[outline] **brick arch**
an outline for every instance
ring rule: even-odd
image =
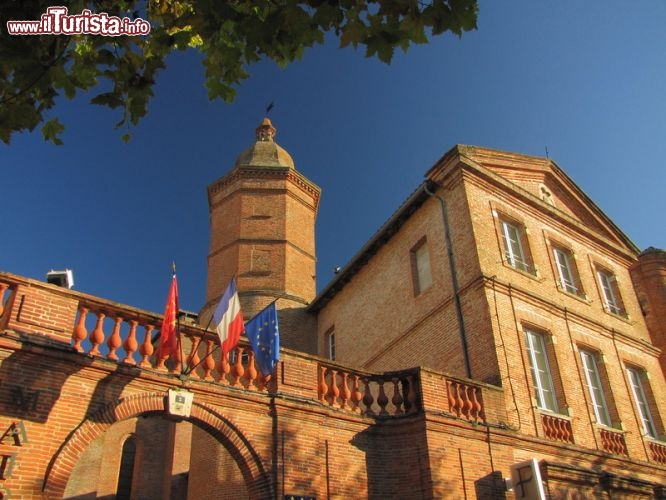
[[[63,498],[68,481],[79,458],[94,439],[102,435],[114,423],[144,414],[165,411],[165,393],[144,393],[127,397],[108,405],[81,423],[70,435],[55,454],[46,471],[43,488],[46,498]],[[195,402],[192,407],[191,416],[187,420],[202,428],[215,437],[226,447],[237,463],[245,481],[251,498],[273,498],[271,478],[262,463],[259,455],[240,429],[226,417],[210,406]]]

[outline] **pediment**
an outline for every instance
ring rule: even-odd
[[[526,192],[553,207],[556,212],[562,213],[604,238],[632,251],[637,251],[636,247],[608,217],[573,181],[556,163],[547,158],[517,154],[483,148],[466,146],[458,146],[461,158],[470,160],[504,180],[514,185],[519,191]]]

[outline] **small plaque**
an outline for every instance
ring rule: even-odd
[[[180,389],[168,389],[168,413],[171,415],[187,418],[190,416],[194,393]]]

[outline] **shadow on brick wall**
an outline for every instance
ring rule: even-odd
[[[43,348],[29,344],[29,339],[34,337],[26,337],[22,350],[15,351],[2,361],[0,368],[0,413],[7,417],[42,423],[47,421],[52,410],[59,401],[69,378],[92,363],[90,358],[83,358],[77,362],[72,362],[68,352],[58,357],[46,355]]]

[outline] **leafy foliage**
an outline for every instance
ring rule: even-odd
[[[116,127],[125,128],[135,125],[145,116],[157,74],[165,65],[165,57],[173,51],[194,48],[202,52],[208,97],[232,101],[235,96],[235,88],[248,77],[247,66],[266,57],[283,66],[301,57],[305,49],[324,42],[325,33],[332,32],[339,37],[341,46],[365,46],[365,55],[389,63],[396,48],[407,50],[411,44],[427,43],[428,36],[451,32],[457,35],[476,28],[477,0],[272,0],[94,0],[64,0],[56,3],[67,7],[71,16],[87,8],[93,12],[150,21],[152,31],[146,36],[56,35],[11,35],[0,25],[0,139],[8,144],[13,133],[33,129],[43,122],[42,131],[45,139],[61,145],[59,135],[65,127],[55,117],[48,119],[57,97],[63,95],[71,99],[80,91],[95,91],[90,103],[121,110],[121,118]],[[47,0],[6,1],[0,4],[0,18],[4,24],[9,20],[38,20],[53,2]]]

